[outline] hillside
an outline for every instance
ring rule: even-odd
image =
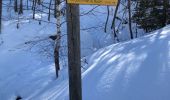
[[[169,100],[170,96],[170,53],[170,26],[169,26],[162,29],[158,30],[147,36],[127,42],[122,43],[113,45],[100,50],[93,54],[89,59],[89,67],[87,71],[83,75],[83,100]]]
[[[165,28],[158,30],[147,36],[125,42],[112,45],[99,50],[95,52],[95,53],[84,58],[89,63],[84,67],[87,69],[82,72],[83,96],[83,100],[148,100],[169,100],[170,96],[170,36],[170,26],[165,27]],[[68,100],[68,88],[67,67],[62,69],[60,72],[60,78],[56,80],[54,72],[54,66],[51,60],[47,61],[43,58],[35,53],[29,52],[27,50],[19,49],[17,48],[21,46],[17,44],[16,49],[10,49],[14,46],[3,45],[1,46],[0,55],[3,59],[0,62],[1,69],[0,72],[0,89],[4,88],[0,92],[0,100],[12,100],[18,96],[21,96],[25,100]],[[4,48],[10,48],[8,49],[2,49]]]
[[[83,74],[83,100],[169,100],[170,96],[170,52],[170,26],[165,27],[165,28],[158,30],[147,36],[143,37],[130,41],[109,46],[98,51],[89,57],[88,58],[88,68]],[[55,97],[56,100],[68,100],[68,88],[61,92],[60,96]]]

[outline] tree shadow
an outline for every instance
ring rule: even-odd
[[[98,54],[102,55],[95,54],[93,58],[97,58],[96,62],[92,62],[90,66],[93,66],[93,68],[88,70],[86,75],[83,78],[83,89],[84,100],[89,100],[90,98],[97,97],[98,100],[105,100],[103,99],[112,100],[115,98],[118,100],[144,100],[142,99],[149,100],[168,100],[170,91],[170,70],[169,65],[170,51],[170,35],[166,34],[163,34],[164,30],[160,28],[160,30],[151,35],[131,41],[127,42],[111,47],[105,51],[104,49]],[[116,51],[119,47],[124,48]],[[92,83],[88,81],[93,80]],[[108,97],[114,97],[112,98],[106,98]]]

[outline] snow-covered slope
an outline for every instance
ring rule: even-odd
[[[57,98],[63,90],[67,85],[67,59],[66,30],[66,23],[62,25],[61,30],[62,28],[61,49],[61,58],[60,62],[61,66],[60,77],[56,81],[55,74],[55,70],[53,56],[54,42],[48,37],[55,34],[56,34],[56,25],[51,23],[45,22],[41,22],[40,26],[37,21],[31,20],[32,16],[31,12],[24,12],[24,14],[20,16],[19,21],[18,19],[18,15],[14,13],[11,13],[13,18],[17,18],[17,19],[9,19],[8,17],[8,13],[4,8],[4,18],[2,28],[2,34],[0,34],[0,100],[14,100],[18,95],[25,99],[41,100],[45,99],[52,99]],[[80,18],[82,19],[81,24],[81,56],[83,57],[92,54],[96,50],[103,47],[103,46],[111,44],[113,42],[110,36],[103,32],[103,27],[91,29],[92,26],[102,26],[105,21],[106,13],[100,13],[102,12],[106,12],[106,7],[100,7],[96,8],[101,12],[95,12],[92,14],[85,14],[89,10],[95,6],[84,6],[80,8],[83,14],[85,15]],[[36,13],[36,19],[42,18],[43,20],[47,20],[48,14],[42,14]],[[19,29],[15,28],[17,23],[19,23]],[[54,22],[57,20],[51,17],[51,21]]]
[[[102,49],[98,51],[91,56],[87,58],[89,64],[86,66],[90,67],[83,73],[83,100],[169,100],[170,98],[170,26],[164,28],[154,32],[150,35],[136,39],[131,41],[113,45]],[[60,97],[61,97],[67,100],[68,98],[68,88],[63,93]],[[54,98],[57,100],[63,100],[60,98]]]
[[[170,98],[170,26],[164,28],[154,32],[153,34],[137,39],[127,42],[113,45],[100,50],[92,55],[89,59],[89,68],[83,75],[83,100],[169,100]]]
[[[99,50],[92,55],[86,57],[88,64],[84,67],[88,69],[83,72],[82,82],[83,90],[83,100],[170,100],[170,25],[164,28],[154,32],[150,35],[126,42],[112,45],[105,48]],[[68,100],[68,89],[67,68],[62,69],[60,73],[60,78],[57,80],[55,80],[54,64],[50,61],[44,61],[42,57],[34,53],[29,52],[22,49],[11,49],[15,46],[9,46],[11,48],[6,50],[8,45],[1,44],[0,57],[0,100],[12,100],[18,96],[20,96],[26,100]],[[19,41],[16,45],[20,44]]]

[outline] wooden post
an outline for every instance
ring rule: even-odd
[[[67,36],[68,44],[68,58],[69,74],[69,86],[70,100],[82,100],[82,96],[81,79],[81,71],[80,54],[80,26],[79,9],[79,5],[73,4],[67,4],[67,32],[68,38]]]

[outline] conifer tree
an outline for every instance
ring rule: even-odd
[[[169,1],[167,0],[138,0],[140,1],[135,1],[137,2],[136,5],[134,12],[133,18],[133,22],[137,23],[138,27],[139,28],[143,29],[147,32],[149,32],[163,27],[167,25],[168,23],[169,25],[168,19],[170,18],[168,12],[170,11],[169,6]]]

